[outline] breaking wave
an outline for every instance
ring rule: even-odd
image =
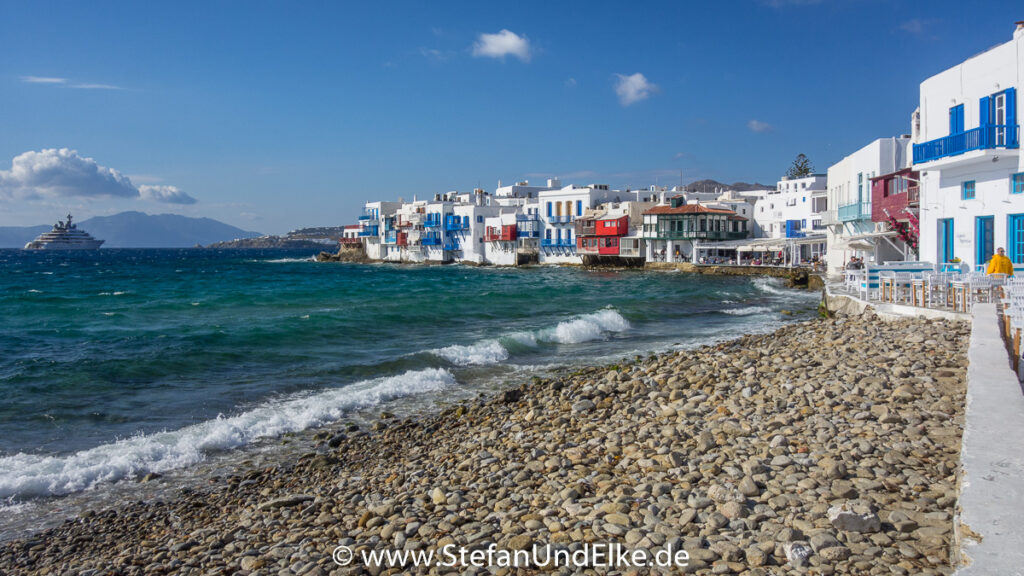
[[[429,351],[434,355],[444,359],[458,366],[496,364],[508,359],[511,349],[536,347],[539,342],[574,344],[605,338],[608,333],[624,332],[630,328],[629,322],[615,310],[610,308],[563,321],[552,327],[540,329],[532,332],[516,332],[498,339],[489,339],[467,345],[454,345]]]
[[[343,387],[266,403],[249,411],[230,417],[223,416],[177,430],[130,437],[65,456],[44,456],[22,453],[0,458],[0,499],[26,498],[66,494],[89,489],[100,484],[189,466],[204,460],[209,453],[239,447],[260,439],[320,426],[338,420],[350,411],[375,406],[394,399],[438,391],[454,384],[456,379],[447,370],[433,368],[364,381]]]

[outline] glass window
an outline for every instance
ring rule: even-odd
[[[962,200],[970,200],[975,198],[975,181],[966,181],[962,183],[962,195],[961,193]]]
[[[1011,194],[1017,194],[1024,193],[1024,173],[1018,173],[1011,176]]]

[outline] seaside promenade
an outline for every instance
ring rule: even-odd
[[[267,468],[242,471],[170,501],[126,504],[118,509],[92,512],[36,537],[0,546],[0,572],[52,574],[308,574],[491,573],[483,566],[416,566],[408,561],[367,566],[361,560],[367,551],[524,550],[539,545],[572,552],[608,542],[652,554],[668,549],[687,551],[686,565],[668,569],[635,566],[502,568],[498,573],[674,573],[766,575],[784,573],[843,574],[950,574],[971,324],[960,321],[907,318],[883,323],[870,313],[788,325],[776,332],[536,381],[434,414],[402,420],[383,418],[369,431],[336,429],[314,453]],[[341,545],[351,556],[332,556]]]

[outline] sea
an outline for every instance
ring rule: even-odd
[[[310,448],[310,436],[323,427],[353,423],[366,426],[383,411],[414,415],[581,366],[610,364],[663,351],[694,348],[814,317],[819,295],[785,288],[780,281],[763,277],[704,276],[665,271],[533,267],[513,268],[424,265],[316,263],[308,251],[254,250],[100,250],[81,253],[0,250],[0,541],[54,525],[79,511],[129,500],[160,498],[209,478]],[[138,482],[151,472],[162,476],[158,482]]]

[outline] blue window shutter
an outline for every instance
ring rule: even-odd
[[[582,202],[581,200],[577,200],[577,216],[582,216]]]
[[[1019,140],[1017,128],[1016,107],[1017,102],[1016,93],[1016,89],[1011,87],[1005,91],[1006,111],[1006,122],[1011,127],[1008,131],[1007,143],[1008,147],[1016,148]]]
[[[980,99],[979,104],[979,126],[986,126],[990,124],[990,117],[991,99],[988,95]]]
[[[949,131],[951,135],[963,132],[963,104],[949,108]]]
[[[551,202],[547,202],[547,216],[550,217],[552,216],[552,204]]]

